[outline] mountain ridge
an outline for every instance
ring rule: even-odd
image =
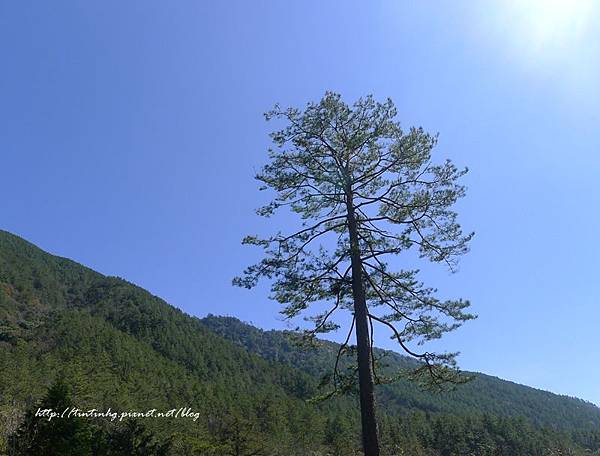
[[[318,394],[320,377],[330,365],[336,343],[323,341],[326,350],[300,350],[283,331],[256,329],[233,317],[193,317],[142,288],[123,279],[103,275],[72,260],[47,253],[17,236],[0,230],[0,448],[16,430],[19,420],[34,406],[58,377],[68,379],[78,406],[115,409],[193,407],[203,415],[202,423],[178,422],[176,428],[163,421],[147,421],[149,430],[176,442],[177,454],[219,455],[242,437],[250,449],[258,447],[266,455],[351,454],[359,445],[355,396],[339,397],[317,404],[306,401]],[[467,434],[496,441],[496,448],[506,448],[504,455],[542,455],[549,438],[566,448],[600,449],[600,435],[592,434],[600,428],[600,409],[590,403],[479,374],[478,379],[442,396],[432,396],[404,380],[377,389],[385,438],[413,442],[409,448],[439,448],[443,441]],[[415,362],[394,352],[387,353],[395,367],[409,367]],[[528,429],[527,440],[514,430]],[[440,441],[429,438],[435,428]]]
[[[471,375],[483,376],[495,380],[545,393],[548,393],[562,398],[576,400],[600,409],[600,405],[596,404],[592,401],[572,395],[557,392],[530,385],[499,376],[490,374],[481,371],[463,370],[461,372],[468,376]],[[257,330],[263,333],[271,333],[275,334],[280,333],[287,334],[285,333],[295,334],[294,330],[266,328],[261,327],[250,321],[246,321],[239,318],[234,315],[217,315],[209,312],[205,317],[195,316],[205,323],[215,319],[220,320],[234,320],[240,324]],[[390,349],[385,349],[375,346],[375,350],[380,353],[384,352],[397,356],[411,364],[418,362],[411,357],[402,354]],[[319,343],[325,343],[339,346],[339,343],[328,339],[319,339]]]
[[[558,424],[536,419],[535,414],[539,412],[541,407],[547,409],[547,413],[560,409],[559,405],[560,401],[567,401],[580,410],[590,411],[591,427],[600,425],[597,415],[600,410],[595,404],[580,398],[556,394],[548,391],[477,372],[464,372],[468,375],[473,375],[475,379],[465,385],[459,386],[455,391],[446,393],[445,396],[431,396],[431,392],[422,392],[410,386],[410,382],[402,380],[391,385],[382,385],[380,393],[386,400],[397,402],[409,398],[415,403],[419,403],[425,411],[444,412],[457,411],[455,405],[450,404],[440,405],[435,403],[435,398],[448,397],[467,405],[465,413],[472,413],[476,410],[481,411],[482,405],[476,406],[470,401],[469,394],[481,393],[480,386],[485,389],[492,388],[494,392],[502,393],[512,389],[518,389],[532,404],[503,401],[494,406],[482,407],[487,412],[499,415],[506,415],[501,408],[509,407],[514,410],[520,410],[524,416],[539,425]],[[262,330],[242,322],[234,317],[224,317],[208,316],[201,320],[219,334],[248,348],[247,341],[251,337],[255,346],[249,350],[259,354],[262,349],[279,345],[286,346],[285,332],[274,330]],[[395,369],[413,367],[416,362],[410,358],[389,350],[377,350],[391,355]],[[312,366],[303,366],[310,373],[314,373],[316,369]],[[286,361],[291,365],[298,362],[292,357]],[[330,360],[321,364],[331,366],[334,361]],[[279,349],[276,353],[287,353],[288,349]],[[269,358],[269,352],[265,351],[261,356]],[[338,346],[334,342],[323,341],[327,344]],[[303,357],[303,351],[295,354]],[[226,327],[220,327],[224,321]],[[578,425],[586,425],[581,421]],[[279,358],[279,362],[285,361]]]
[[[106,275],[96,271],[75,260],[45,251],[32,242],[8,231],[0,229],[0,236],[19,242],[26,244],[28,248],[37,250],[59,261],[64,262],[83,269],[88,273],[110,279],[119,280],[146,293],[168,305],[184,315],[204,323],[211,321],[211,319],[216,318],[223,320],[227,320],[231,319],[262,333],[292,333],[295,331],[289,330],[266,329],[258,326],[254,323],[244,321],[233,315],[215,315],[209,312],[205,317],[188,313],[177,307],[171,304],[166,300],[137,284],[119,276]],[[567,399],[577,400],[593,406],[600,409],[600,406],[588,400],[572,395],[554,392],[545,389],[511,380],[497,375],[492,375],[479,371],[464,371],[465,374],[473,374],[490,378],[515,385],[550,394]],[[401,358],[409,363],[416,363],[413,359],[395,351],[388,349],[376,348],[380,353],[385,352],[391,353]],[[321,339],[320,343],[328,343],[338,346],[336,342],[330,341],[326,339]]]

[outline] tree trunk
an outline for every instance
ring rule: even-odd
[[[375,402],[369,327],[365,290],[363,280],[361,255],[359,243],[356,218],[351,197],[347,201],[347,217],[351,249],[352,285],[353,294],[358,367],[363,449],[365,456],[379,456],[379,446],[377,426],[375,411]]]

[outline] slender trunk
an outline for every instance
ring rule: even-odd
[[[379,456],[379,446],[377,426],[375,411],[375,401],[369,329],[365,291],[363,280],[361,254],[359,244],[356,218],[351,197],[349,197],[347,203],[347,217],[351,249],[352,285],[357,346],[357,354],[362,431],[363,450],[365,456]]]

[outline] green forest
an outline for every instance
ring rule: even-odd
[[[70,260],[50,255],[15,235],[2,231],[0,235],[0,454],[19,455],[248,455],[361,455],[360,424],[356,397],[352,394],[314,401],[322,393],[321,378],[330,370],[338,345],[321,340],[310,350],[298,344],[295,332],[263,331],[231,317],[210,316],[200,319],[187,315],[148,292],[120,278],[104,276]],[[382,454],[389,455],[565,455],[600,454],[600,408],[576,398],[561,396],[473,372],[473,380],[450,391],[433,394],[404,379],[377,387]],[[63,410],[69,406],[84,410],[143,411],[188,408],[198,417],[117,418],[43,418],[35,415],[41,409]],[[390,370],[410,370],[418,362],[392,352],[376,351]]]
[[[79,1],[0,2],[0,279],[0,456],[600,456],[600,341],[599,232],[600,118],[600,0],[364,1]]]

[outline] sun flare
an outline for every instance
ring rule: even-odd
[[[507,7],[507,31],[520,42],[520,47],[527,49],[531,52],[537,54],[542,52],[555,53],[580,45],[594,13],[595,5],[594,0],[510,0],[505,3]]]

